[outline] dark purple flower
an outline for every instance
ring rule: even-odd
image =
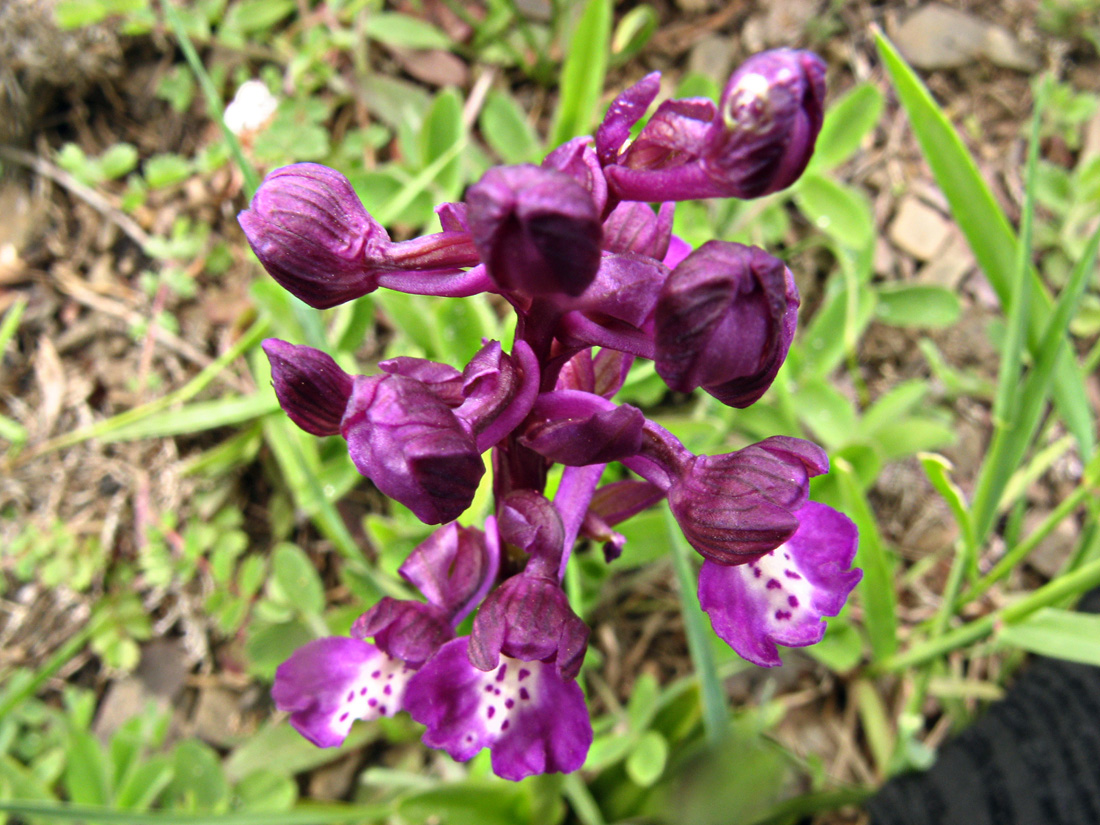
[[[281,407],[300,428],[314,435],[323,436],[339,434],[342,419],[353,389],[353,378],[342,370],[330,356],[323,352],[306,346],[298,346],[276,339],[266,339],[261,346],[270,360],[273,386]]]
[[[635,121],[656,94],[651,85],[639,91],[618,110],[614,104],[597,136],[597,150],[612,194],[622,200],[659,201],[722,197],[754,198],[788,187],[805,170],[823,121],[825,65],[811,52],[780,49],[752,56],[731,76],[718,106],[706,99],[673,100],[662,103],[635,140],[622,150],[632,117]]]
[[[240,213],[238,219],[252,248],[267,271],[286,289],[312,306],[326,308],[367,294],[377,287],[376,270],[372,263],[390,243],[388,233],[367,214],[346,176],[319,164],[300,163],[278,169],[268,174],[254,196],[249,209]]]
[[[455,760],[467,761],[485,747],[491,748],[493,773],[514,782],[534,774],[576,771],[582,766],[592,741],[592,729],[583,693],[574,680],[562,677],[555,666],[536,661],[528,662],[504,657],[496,669],[487,673],[472,666],[467,653],[467,639],[460,638],[448,643],[411,679],[403,703],[414,719],[428,727],[422,739],[426,746],[445,749]]]
[[[603,223],[603,248],[610,253],[636,253],[661,261],[667,253],[670,241],[675,204],[671,202],[662,203],[657,213],[646,203],[631,201],[624,201],[617,205]]]
[[[705,558],[727,565],[748,562],[772,550],[790,538],[799,526],[798,512],[807,501],[809,478],[827,471],[828,463],[824,453],[812,443],[794,438],[776,436],[729,454],[714,456],[697,456],[687,461],[668,490],[669,505],[687,540]]]
[[[468,218],[474,241],[490,276],[501,290],[532,296],[564,294],[574,296],[581,294],[594,277],[600,262],[601,225],[599,211],[589,192],[568,173],[531,165],[492,168],[467,192]]]
[[[614,405],[597,395],[571,390],[562,390],[540,395],[532,409],[531,423],[520,438],[521,443],[553,461],[568,466],[580,466],[617,461],[637,454],[641,450],[645,418],[641,411],[629,405]]]
[[[595,206],[597,214],[603,213],[607,200],[607,186],[599,160],[593,147],[591,137],[578,137],[570,140],[550,152],[541,163],[541,168],[564,172],[573,178],[587,191]]]
[[[487,342],[464,369],[462,375],[463,403],[454,412],[475,435],[479,452],[483,452],[511,433],[527,415],[537,395],[541,377],[540,366],[529,345],[520,338],[515,343],[512,355],[504,353],[498,341]]]
[[[851,591],[862,577],[862,571],[850,568],[856,552],[858,536],[855,525],[844,515],[824,505],[810,502],[797,511],[799,526],[789,539],[772,551],[745,564],[729,566],[708,559],[703,564],[699,582],[699,602],[710,617],[715,632],[741,656],[757,665],[769,667],[781,664],[776,645],[803,646],[819,643],[827,627],[821,617],[838,615]]]
[[[373,719],[383,716],[392,716],[402,708],[406,687],[414,671],[413,667],[388,655],[376,647],[358,639],[343,637],[327,637],[312,641],[300,648],[277,669],[272,693],[277,709],[290,713],[291,726],[318,747],[336,747],[344,741],[355,719]]]
[[[620,93],[611,104],[603,121],[598,128],[595,138],[597,155],[604,167],[615,163],[624,144],[630,136],[632,127],[639,121],[660,91],[660,72],[651,72],[640,81]]]
[[[788,352],[796,328],[799,297],[792,275],[782,262],[758,248],[711,240],[684,259],[666,280],[657,304],[655,318],[656,370],[672,389],[687,393],[699,386],[728,406],[745,407],[756,401],[769,387]]]
[[[428,659],[443,645],[455,636],[448,611],[438,606],[421,602],[385,597],[356,620],[351,629],[351,636],[360,639],[373,638],[375,646],[394,659],[399,659],[414,667],[418,667]]]
[[[457,228],[395,244],[391,242],[387,232],[367,213],[347,178],[337,171],[315,163],[302,163],[280,168],[267,175],[248,208],[237,216],[248,240],[263,266],[284,288],[313,307],[324,309],[360,297],[381,286],[423,294],[468,295],[484,291],[492,285],[481,272],[464,272],[461,268],[478,264],[478,255],[469,232]]]
[[[358,376],[341,426],[353,463],[384,494],[403,504],[425,523],[433,524],[451,521],[469,507],[485,469],[474,438],[463,426],[449,407],[421,382],[399,375],[369,376]]]
[[[729,79],[719,103],[719,117],[708,132],[703,158],[707,174],[725,184],[733,196],[743,198],[759,197],[786,188],[802,174],[811,156],[823,122],[826,66],[817,55],[806,51],[780,49],[757,54],[740,66]]]
[[[497,530],[490,517],[486,532],[452,522],[438,529],[416,547],[399,569],[402,576],[416,586],[431,604],[443,609],[448,615],[452,624],[460,622],[486,594],[496,578],[499,567],[499,546]]]
[[[434,394],[449,407],[457,407],[463,403],[463,374],[453,367],[427,359],[405,356],[399,356],[379,362],[378,366],[383,372],[393,375],[399,375],[419,381],[431,389]]]

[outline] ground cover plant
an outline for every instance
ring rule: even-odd
[[[59,187],[38,197],[48,221],[73,231],[7,244],[0,283],[4,461],[0,530],[5,586],[0,733],[0,806],[18,821],[391,822],[858,821],[858,803],[887,777],[932,763],[937,745],[1008,687],[1027,650],[1098,664],[1096,619],[1070,610],[1077,596],[1099,583],[1096,282],[1095,95],[1071,68],[1096,64],[1095,51],[1062,30],[1063,77],[993,75],[1021,101],[1009,125],[970,125],[953,102],[968,86],[931,71],[926,86],[865,11],[835,8],[769,42],[764,8],[689,11],[683,21],[660,3],[623,12],[600,0],[536,9],[513,5],[228,2],[56,4],[57,31],[99,43],[96,26],[128,32],[116,57],[149,67],[138,101],[165,127],[106,130],[78,106],[31,145],[15,132],[0,151],[4,168]],[[818,645],[783,652],[784,668],[763,671],[731,653],[694,601],[701,553],[736,553],[728,529],[701,535],[683,496],[644,510],[697,455],[775,461],[748,445],[796,445],[808,438],[825,448],[832,471],[810,480],[808,498],[858,526],[860,582]],[[798,335],[785,326],[795,310],[786,274],[774,280],[779,355],[767,362],[771,386],[751,407],[727,406],[696,387],[739,402],[752,375],[681,381],[643,322],[660,290],[631,299],[647,306],[570,304],[589,284],[562,282],[536,243],[518,261],[499,253],[498,236],[533,231],[502,217],[502,205],[546,178],[577,270],[598,281],[583,240],[604,209],[574,175],[611,166],[619,198],[689,198],[670,210],[629,213],[646,230],[624,246],[623,284],[700,276],[664,256],[665,234],[742,261],[743,243],[769,249],[768,271],[793,273],[802,294]],[[590,746],[551,750],[551,762],[517,769],[496,738],[476,757],[416,709],[434,741],[468,763],[423,749],[424,727],[404,714],[323,732],[289,661],[328,647],[481,677],[471,658],[417,659],[395,623],[413,619],[442,657],[478,638],[476,660],[527,656],[573,707],[571,727],[591,714]],[[645,114],[653,69],[665,69],[659,100],[721,96],[725,79],[757,38],[765,46],[811,47],[827,57],[829,94],[816,150],[801,177],[757,190],[663,189],[661,115]],[[379,278],[385,287],[321,313],[296,300],[261,271],[234,219],[246,206],[245,233],[271,271],[262,220],[280,205],[258,172],[309,161],[267,179],[342,194],[338,210],[408,266],[345,270],[358,295]],[[548,472],[549,499],[478,484],[473,460],[484,444],[499,447],[493,474],[531,472],[520,445],[568,466],[623,461],[649,482],[616,475],[633,519],[558,523],[547,504],[585,496],[599,475],[582,465]],[[468,514],[451,523],[450,495],[425,498],[417,463],[379,469],[365,428],[338,424],[348,400],[386,425],[375,398],[395,387],[400,422],[459,448],[447,484]],[[490,568],[523,558],[494,559],[490,516],[535,563],[483,603],[486,620],[464,619],[494,576],[449,566],[448,588],[436,588],[438,557],[472,545]],[[602,345],[597,358],[574,354],[556,391],[531,304],[562,316],[555,347]],[[540,623],[502,621],[526,606],[507,589],[543,590],[560,618],[551,651]],[[526,345],[545,380],[538,431],[509,434],[525,417]],[[321,287],[276,264],[272,274],[315,306],[334,303]],[[683,71],[703,64],[708,31],[735,43],[721,72]],[[544,539],[561,531],[587,535],[564,565]],[[335,749],[315,749],[273,711],[270,686],[293,722]],[[638,450],[639,434],[681,458],[666,467]],[[576,456],[575,427],[594,432],[603,452]],[[856,33],[858,53],[838,58],[836,32]],[[989,158],[1022,151],[1003,179]],[[574,147],[546,169],[533,166],[560,144]],[[903,217],[912,207],[929,219],[914,236]],[[929,254],[917,242],[935,229],[945,240]],[[570,139],[595,132],[594,158]],[[700,592],[711,616],[731,602]],[[430,598],[414,604],[402,571]],[[454,274],[485,260],[491,276]],[[745,647],[733,620],[718,634]],[[293,395],[302,376],[322,392]],[[423,289],[425,266],[443,288]]]

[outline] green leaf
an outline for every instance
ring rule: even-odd
[[[152,189],[173,185],[185,180],[191,175],[193,170],[191,162],[187,159],[175,154],[167,153],[153,156],[145,162],[143,169],[145,180]]]
[[[59,0],[54,7],[54,20],[61,29],[73,29],[96,24],[108,16],[109,12],[108,6],[101,0]]]
[[[229,754],[224,763],[224,769],[229,780],[238,782],[257,772],[272,771],[288,778],[342,758],[361,749],[364,745],[378,738],[381,733],[377,725],[364,725],[354,726],[345,742],[340,747],[320,749],[316,747],[285,722],[266,724]]]
[[[825,377],[840,364],[846,354],[845,339],[845,327],[850,304],[854,303],[854,318],[851,325],[858,339],[872,318],[876,299],[875,291],[868,286],[858,286],[856,301],[850,302],[848,289],[836,290],[829,295],[814,317],[802,338],[798,351],[802,358],[802,374]]]
[[[298,797],[298,787],[292,778],[266,769],[262,769],[248,775],[237,784],[235,791],[240,801],[240,807],[247,810],[262,811],[283,811],[292,807]]]
[[[172,410],[152,414],[117,429],[104,436],[107,442],[134,440],[144,438],[158,438],[199,432],[214,428],[242,424],[278,410],[278,402],[273,393],[265,390],[249,396],[230,396],[211,401],[201,401]]]
[[[795,201],[798,207],[817,228],[834,239],[844,247],[855,250],[862,250],[870,245],[873,237],[874,222],[870,204],[865,194],[855,188],[817,174],[807,173],[798,182],[793,190]]]
[[[927,89],[885,36],[876,31],[876,45],[929,165],[980,265],[1004,306],[1012,304],[1011,286],[1017,247],[1015,234],[958,135]],[[1084,376],[1067,349],[1060,354],[1056,369],[1054,392],[1058,409],[1086,455],[1091,455],[1095,447],[1091,409],[1084,388]],[[1050,312],[1051,298],[1034,271],[1030,275],[1034,310],[1029,317],[1028,342],[1033,354],[1037,355],[1044,323]]]
[[[821,642],[805,647],[803,651],[836,673],[844,673],[850,671],[860,663],[863,653],[863,641],[856,629],[843,619],[831,618],[828,622],[828,628]]]
[[[864,138],[874,127],[880,119],[884,106],[883,94],[873,85],[865,82],[854,87],[832,105],[826,113],[810,165],[811,170],[828,170],[842,163],[856,152]]]
[[[367,36],[390,45],[414,49],[449,49],[452,43],[445,33],[426,21],[396,12],[376,12],[367,16],[364,29]]]
[[[1074,611],[1048,607],[1037,611],[1021,621],[1003,626],[997,636],[1000,642],[1037,654],[1100,667],[1100,615],[1081,613]]]
[[[534,130],[521,108],[510,94],[498,89],[491,89],[487,96],[479,118],[480,130],[485,140],[497,155],[507,164],[518,164],[534,161],[543,150]]]
[[[885,393],[864,413],[861,424],[861,431],[865,434],[872,434],[881,427],[909,414],[927,395],[929,388],[927,380],[913,379],[896,385]]]
[[[893,326],[932,329],[946,327],[956,323],[961,313],[961,302],[955,292],[944,287],[933,285],[905,284],[888,284],[877,287],[878,300],[874,311],[879,321]]]
[[[576,136],[589,133],[596,115],[596,110],[604,84],[607,69],[611,30],[612,12],[610,0],[588,0],[585,10],[571,38],[562,72],[561,95],[551,131],[551,145],[557,146]]]
[[[103,152],[98,159],[98,164],[104,180],[113,180],[119,178],[135,169],[138,162],[138,151],[133,145],[126,143],[116,143]]]
[[[626,773],[634,783],[642,787],[650,787],[661,777],[667,763],[669,748],[667,740],[657,731],[650,730],[643,734],[625,760]]]
[[[841,446],[858,437],[860,433],[853,403],[835,388],[831,383],[821,379],[811,379],[798,386],[796,393],[798,399],[797,410],[799,418],[826,447],[834,449]]]
[[[293,621],[256,627],[258,622],[254,620],[249,623],[250,632],[245,643],[245,651],[253,674],[270,681],[274,678],[276,669],[300,647],[315,639],[316,635],[298,621]]]
[[[427,114],[421,134],[423,166],[427,166],[438,160],[446,153],[463,137],[464,131],[462,120],[462,101],[458,92],[451,87],[439,92]],[[444,199],[458,198],[460,184],[461,158],[453,155],[439,171],[436,177],[437,184],[442,188]]]
[[[240,0],[231,4],[222,24],[222,28],[246,34],[256,33],[274,26],[295,11],[295,0]]]
[[[639,675],[635,681],[627,707],[627,711],[631,732],[640,733],[648,727],[658,709],[658,702],[660,687],[657,681],[650,673],[646,672]]]
[[[293,605],[305,615],[318,615],[324,610],[325,604],[324,588],[319,576],[307,555],[298,547],[289,543],[281,543],[275,548],[272,559],[273,583],[277,584],[284,600]]]
[[[71,800],[78,804],[106,805],[111,801],[110,770],[106,756],[94,735],[87,731],[74,730],[69,733],[68,748],[68,756],[64,778],[66,792]]]
[[[949,473],[953,468],[950,462],[941,455],[925,453],[917,455],[930,482],[943,498],[951,510],[959,527],[966,545],[972,553],[975,544],[974,529],[968,504],[961,488],[950,478]]]
[[[611,53],[616,64],[626,61],[642,49],[656,31],[659,23],[658,15],[650,4],[644,3],[633,8],[622,17],[615,29],[611,42]]]
[[[171,782],[174,775],[174,768],[167,758],[160,756],[151,756],[143,763],[138,765],[125,784],[118,788],[115,803],[116,807],[124,810],[145,811],[155,802],[157,798]]]
[[[523,786],[498,783],[488,784],[483,781],[467,780],[466,782],[443,785],[404,797],[398,805],[398,810],[403,820],[414,823],[431,821],[440,825],[467,825],[475,822],[479,825],[512,825],[523,820],[522,811],[524,799]]]
[[[955,443],[958,432],[952,427],[936,419],[925,416],[909,416],[880,427],[873,438],[885,461],[892,461],[921,452],[945,448]]]

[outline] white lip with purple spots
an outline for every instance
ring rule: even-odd
[[[490,740],[495,740],[506,733],[511,726],[513,717],[533,702],[538,679],[533,664],[501,655],[501,664],[494,670],[484,674],[477,685],[478,707],[475,716]],[[465,736],[467,743],[473,743],[476,737],[471,733]]]
[[[363,663],[359,677],[349,686],[338,707],[334,710],[332,727],[346,737],[355,719],[372,720],[382,716],[392,716],[402,709],[406,687],[415,670],[404,662],[379,651],[378,655]]]
[[[813,586],[799,572],[785,546],[781,546],[747,565],[756,585],[753,590],[768,603],[764,621],[775,628],[786,624],[796,624],[800,621],[796,616],[807,608],[812,607]],[[812,618],[817,621],[816,613]]]

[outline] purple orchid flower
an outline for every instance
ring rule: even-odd
[[[775,379],[793,340],[800,299],[790,270],[763,250],[714,240],[695,250],[672,233],[674,200],[721,196],[756,197],[789,185],[805,168],[821,125],[824,65],[808,52],[779,50],[752,57],[732,75],[718,104],[700,99],[664,101],[632,142],[629,135],[659,93],[659,74],[651,74],[616,98],[593,139],[575,138],[549,153],[542,164],[492,168],[457,202],[438,206],[440,232],[396,243],[363,208],[347,177],[311,163],[271,172],[239,220],[262,265],[287,289],[315,307],[330,307],[380,288],[456,298],[492,291],[517,314],[512,350],[488,340],[466,365],[402,356],[381,362],[377,376],[348,375],[324,352],[272,339],[264,342],[279,403],[298,427],[317,436],[343,435],[355,468],[426,523],[443,525],[413,551],[399,570],[426,600],[383,598],[360,615],[349,636],[314,640],[300,649],[277,670],[272,696],[301,734],[322,747],[341,743],[354,721],[407,712],[426,727],[422,740],[462,761],[489,747],[494,773],[508,779],[581,768],[593,738],[580,677],[590,630],[571,606],[562,582],[579,537],[598,542],[611,563],[626,544],[616,526],[663,499],[702,562],[698,596],[718,635],[743,657],[765,667],[779,664],[778,647],[816,643],[862,574],[853,568],[856,528],[843,514],[809,500],[809,478],[828,471],[828,456],[809,441],[777,436],[723,455],[695,455],[638,407],[613,402],[636,359],[649,359],[671,391],[703,390],[727,405],[744,408],[759,399]],[[453,521],[468,509],[485,474],[484,452],[490,456],[495,513],[480,530]],[[635,474],[602,483],[605,469],[614,462]],[[545,494],[555,463],[563,467],[552,501]],[[461,622],[476,610],[469,637],[457,635]]]

